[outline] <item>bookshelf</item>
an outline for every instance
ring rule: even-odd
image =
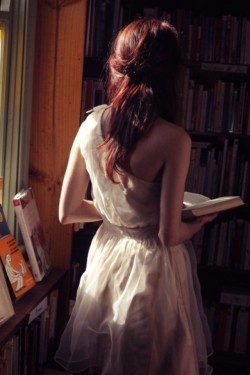
[[[36,357],[33,362],[32,366],[32,374],[36,374],[39,367],[45,365],[52,357],[60,336],[68,318],[68,297],[66,299],[68,287],[68,271],[54,267],[47,276],[18,300],[13,301],[15,314],[0,328],[0,351],[7,352],[9,347],[12,354],[11,366],[20,366],[24,372],[24,358],[28,353],[32,352]],[[53,340],[48,341],[43,348],[39,342],[42,336],[50,335],[53,330]],[[53,293],[56,295],[56,315],[52,318],[51,297]],[[10,366],[7,355],[2,354],[0,362],[1,366]],[[50,332],[41,326],[42,315],[47,321]],[[39,350],[45,350],[46,355],[43,355],[43,360],[41,360],[38,354]],[[46,310],[41,308],[42,301],[46,301],[44,305],[47,305]],[[15,341],[20,348],[19,349],[11,347]],[[28,334],[34,329],[33,336]],[[25,351],[22,347],[25,341]]]
[[[67,280],[67,273],[65,270],[54,268],[47,277],[44,278],[44,280],[36,284],[37,285],[24,295],[21,299],[16,301],[13,303],[15,312],[15,315],[6,322],[0,329],[1,334],[0,337],[0,347],[4,345],[17,331],[22,325],[28,321],[29,315],[34,308],[55,288],[59,288],[59,290],[63,291],[65,287],[65,283]],[[60,334],[62,327],[66,320],[67,314],[67,304],[64,302],[63,304],[63,299],[61,296],[59,303],[61,306],[60,311],[64,313],[58,314],[57,330]]]
[[[90,0],[88,4],[89,15],[87,19],[85,61],[83,79],[81,121],[84,120],[84,112],[94,106],[106,102],[101,83],[105,73],[104,66],[108,54],[109,42],[115,34],[118,27],[143,14],[159,17],[163,16],[173,23],[180,32],[182,38],[183,58],[184,62],[179,81],[181,95],[179,99],[180,107],[178,122],[190,133],[193,142],[191,163],[186,190],[203,194],[213,198],[219,195],[241,195],[246,203],[245,207],[222,215],[212,224],[208,226],[193,239],[197,252],[199,274],[204,302],[208,304],[216,303],[215,316],[220,314],[220,298],[224,287],[236,287],[246,289],[250,281],[250,264],[249,260],[250,246],[250,134],[250,56],[248,43],[250,34],[250,8],[242,1],[176,1],[119,1],[105,13],[105,5],[95,20],[92,6],[95,2]],[[210,360],[213,366],[215,375],[233,374],[237,371],[243,375],[250,373],[250,333],[245,353],[238,353],[231,349],[227,351],[217,350]],[[73,250],[79,246],[78,238],[91,239],[96,229],[88,225],[74,235]],[[96,30],[101,23],[100,28],[106,32],[95,46],[96,50],[92,46],[100,34],[100,30],[90,35],[87,30]],[[248,312],[247,326],[250,327],[249,305],[244,307]],[[108,21],[110,27],[104,28]],[[102,49],[98,50],[98,45],[102,45]]]

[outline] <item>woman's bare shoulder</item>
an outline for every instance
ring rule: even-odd
[[[190,136],[184,128],[176,124],[167,121],[161,118],[158,118],[155,122],[152,130],[156,139],[157,139],[157,143],[163,147],[174,148],[181,146],[185,146],[183,145],[190,146],[191,144],[191,138]]]
[[[189,137],[189,136],[186,130],[181,126],[175,123],[171,122],[168,121],[160,117],[158,117],[155,122],[154,125],[155,130],[157,130],[165,133],[170,136],[178,136]]]

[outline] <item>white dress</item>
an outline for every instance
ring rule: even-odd
[[[160,242],[157,235],[158,229],[160,190],[160,184],[145,182],[126,173],[120,184],[113,184],[104,173],[104,162],[96,147],[102,140],[100,121],[106,104],[95,108],[80,127],[77,137],[90,176],[94,203],[103,218],[103,223],[98,230],[92,242],[89,252],[86,270],[82,275],[73,312],[62,336],[60,344],[54,359],[70,372],[78,373],[89,367],[95,367],[101,375],[211,375],[211,369],[207,364],[207,356],[212,352],[209,330],[202,306],[200,288],[196,272],[196,263],[194,251],[190,243],[165,248]]]

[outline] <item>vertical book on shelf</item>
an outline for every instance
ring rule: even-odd
[[[11,233],[2,207],[0,204],[0,262],[1,262],[10,288],[13,292],[14,298],[19,298],[35,285],[35,281],[29,268],[24,256],[13,235]]]
[[[8,320],[14,315],[14,310],[8,287],[6,281],[3,269],[1,262],[0,263],[0,294],[1,298],[0,307],[0,327]]]
[[[44,236],[42,225],[39,214],[34,194],[32,188],[23,189],[13,197],[13,202],[15,211],[18,223],[19,224],[25,247],[30,263],[33,274],[36,281],[41,281],[44,277],[51,269],[51,264],[49,258]]]

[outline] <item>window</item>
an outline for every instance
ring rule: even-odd
[[[5,130],[3,125],[5,122],[5,101],[6,95],[5,88],[6,90],[7,62],[8,40],[8,21],[1,17],[0,22],[0,143],[1,141],[0,148],[1,152],[0,159],[0,175],[4,174],[3,173],[4,148],[4,144],[5,137],[4,130]]]
[[[0,9],[0,176],[3,176],[4,172],[5,147],[6,135],[6,101],[7,94],[6,93],[6,81],[8,74],[7,66],[8,48],[9,42],[8,44],[9,24],[9,14],[8,12],[9,8],[9,4],[1,2]],[[2,201],[2,179],[1,181],[0,192],[1,196],[0,197],[0,201]],[[6,12],[2,12],[2,10],[6,10]]]
[[[20,188],[27,186],[28,178],[29,145],[30,139],[30,121],[32,102],[33,53],[34,49],[35,37],[36,12],[37,0],[2,0],[0,7],[0,74],[0,145],[1,149],[0,154],[0,173],[3,177],[3,207],[12,233],[18,237],[18,234],[12,201],[13,197]]]

